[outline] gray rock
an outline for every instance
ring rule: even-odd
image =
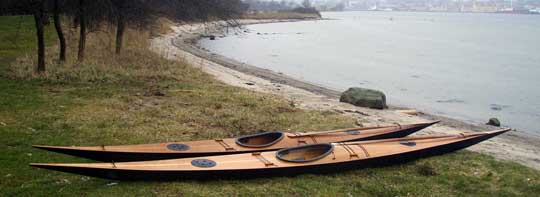
[[[501,125],[499,120],[496,118],[490,118],[488,122],[485,124],[499,127]]]
[[[383,109],[387,108],[386,101],[386,97],[384,93],[380,91],[376,90],[362,88],[354,87],[350,88],[342,94],[340,98],[340,102],[344,102],[352,104],[358,106],[371,108],[378,109]]]

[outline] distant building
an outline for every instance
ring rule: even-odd
[[[540,13],[540,0],[344,0],[340,1],[316,0],[317,4],[322,4],[327,3],[326,7],[336,7],[336,3],[340,5],[342,10],[365,10],[388,11],[418,11],[441,12],[471,12],[490,13],[501,12],[524,13]]]

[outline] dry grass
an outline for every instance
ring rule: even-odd
[[[232,87],[227,87],[216,85],[202,85],[195,87],[183,87],[160,85],[152,90],[143,88],[115,94],[108,98],[101,98],[85,100],[80,107],[66,111],[66,120],[62,120],[57,124],[64,124],[74,128],[79,132],[73,134],[74,144],[96,144],[96,142],[110,144],[162,142],[165,141],[207,139],[230,137],[251,133],[263,130],[288,130],[298,131],[339,128],[353,125],[352,121],[337,114],[319,112],[315,111],[308,112],[295,109],[285,100],[276,96],[256,93]],[[166,96],[148,96],[148,93],[157,89]],[[98,129],[100,133],[94,133]]]
[[[68,45],[67,54],[67,61],[63,63],[59,63],[57,59],[58,55],[58,46],[50,47],[47,51],[46,57],[47,71],[43,74],[38,75],[34,72],[36,63],[36,57],[34,53],[28,53],[19,58],[8,67],[9,76],[13,78],[26,80],[31,79],[40,79],[55,82],[112,82],[140,80],[189,79],[196,80],[204,74],[191,67],[183,63],[167,60],[148,50],[150,34],[149,32],[130,29],[126,32],[124,49],[120,55],[114,54],[114,29],[104,27],[88,34],[85,60],[81,63],[77,62],[77,32],[72,29],[67,32],[67,41]],[[164,29],[160,31],[167,31]]]

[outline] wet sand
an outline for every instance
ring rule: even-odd
[[[391,107],[386,110],[378,110],[354,106],[346,103],[339,102],[339,92],[330,88],[289,77],[284,74],[242,63],[220,55],[212,53],[197,46],[196,42],[200,39],[209,39],[202,37],[210,35],[224,36],[227,31],[237,31],[242,34],[240,29],[227,28],[227,24],[218,22],[210,24],[179,24],[172,27],[173,33],[153,38],[151,49],[169,59],[182,60],[214,76],[219,80],[227,84],[244,88],[258,92],[270,93],[282,96],[294,103],[296,107],[309,110],[333,111],[356,119],[359,126],[367,126],[397,123],[411,123],[432,120],[441,120],[443,121],[414,135],[441,134],[453,134],[457,133],[492,130],[498,128],[485,125],[475,125],[453,119],[431,115],[421,112],[417,115],[410,115],[400,112],[400,107]],[[469,150],[490,155],[502,160],[514,161],[536,169],[540,169],[540,137],[518,131],[514,131],[470,147]],[[242,25],[279,22],[294,22],[299,20],[239,20]]]

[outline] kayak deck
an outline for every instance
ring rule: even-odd
[[[262,152],[205,157],[133,162],[74,164],[30,164],[36,167],[109,179],[145,180],[150,179],[197,179],[211,177],[234,177],[249,178],[261,175],[290,175],[307,172],[339,171],[343,169],[354,168],[375,165],[386,165],[458,150],[475,144],[510,130],[508,128],[489,132],[468,133],[456,135],[414,137],[354,142],[308,145],[275,151]],[[329,151],[328,146],[333,148]]]
[[[399,125],[399,124],[375,127],[353,128],[321,132],[299,133],[270,132],[233,138],[208,140],[150,144],[107,146],[87,146],[80,147],[58,146],[46,146],[34,145],[35,148],[101,161],[115,161],[119,162],[126,161],[156,160],[202,156],[217,155],[263,151],[276,150],[283,148],[307,144],[341,142],[361,140],[368,140],[403,137],[439,122],[439,121],[431,122]]]

